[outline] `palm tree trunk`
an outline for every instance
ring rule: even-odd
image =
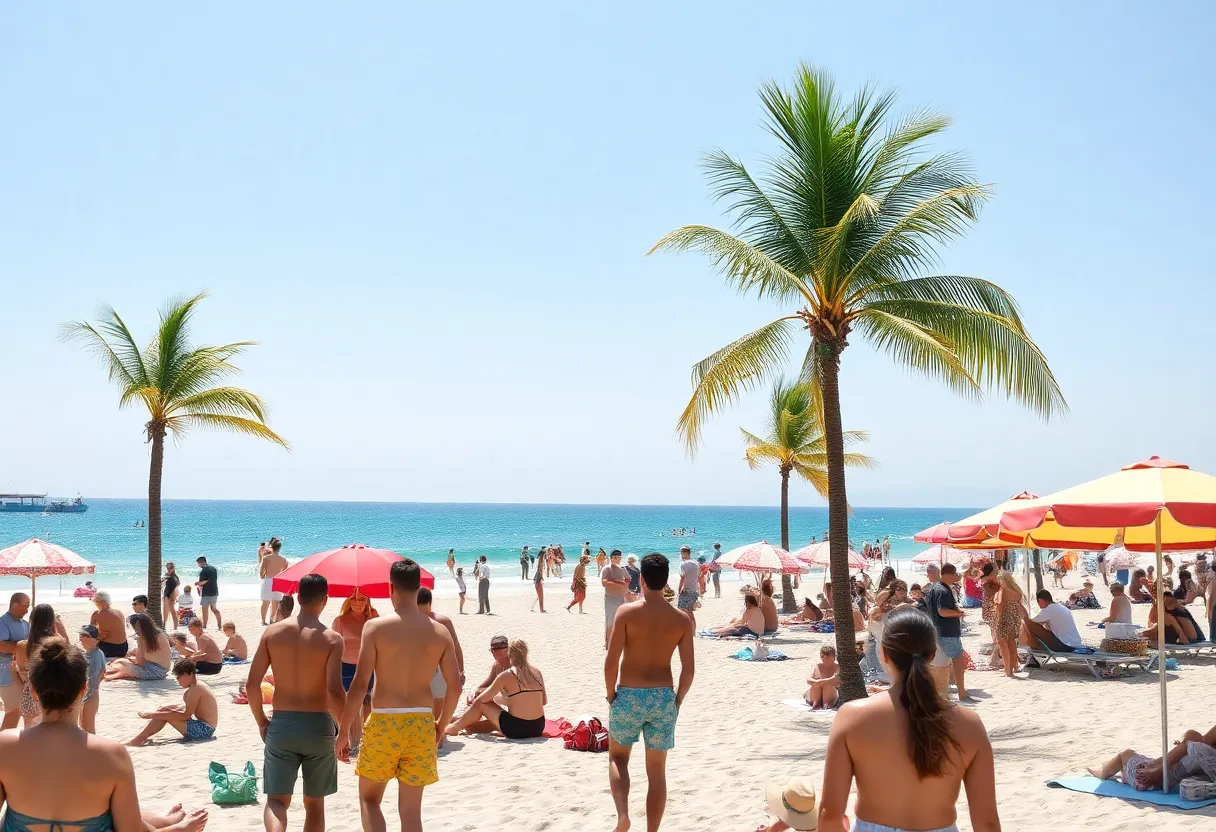
[[[829,493],[830,575],[832,583],[832,605],[841,685],[839,691],[841,703],[864,698],[867,694],[855,645],[855,634],[849,585],[848,548],[848,507],[845,477],[845,453],[840,405],[839,382],[840,353],[844,344],[827,344],[816,339],[814,347],[817,351],[822,385],[824,429],[827,458]]]
[[[155,425],[149,428],[151,448],[148,490],[148,515],[147,519],[148,539],[148,574],[147,579],[148,613],[153,620],[159,626],[162,619],[160,578],[162,569],[162,516],[161,499],[165,430],[163,426]]]
[[[783,465],[780,470],[781,474],[781,547],[786,551],[790,551],[789,534],[789,484],[790,470]],[[798,610],[794,600],[794,594],[791,576],[783,573],[781,577],[782,593],[782,613],[793,613]]]
[[[1032,552],[1032,569],[1035,585],[1036,592],[1042,591],[1043,587],[1042,566],[1041,567],[1040,549],[1029,550]]]

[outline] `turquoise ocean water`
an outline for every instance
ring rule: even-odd
[[[483,554],[502,567],[497,574],[513,576],[522,546],[562,545],[567,553],[577,555],[583,543],[640,555],[655,550],[674,556],[685,542],[695,554],[708,551],[717,540],[725,551],[743,543],[780,540],[779,510],[772,507],[643,506],[232,501],[171,500],[163,503],[163,549],[165,561],[174,561],[185,575],[193,576],[195,558],[204,553],[220,570],[221,592],[230,597],[251,597],[256,580],[256,552],[259,542],[278,536],[291,560],[354,542],[389,549],[413,558],[438,575],[449,548],[454,548],[462,565]],[[94,583],[105,588],[134,588],[145,584],[146,530],[132,525],[147,515],[143,500],[87,499],[89,510],[82,514],[0,514],[0,549],[30,537],[41,537],[71,548],[98,565]],[[859,548],[863,540],[891,536],[892,558],[907,559],[924,548],[911,535],[942,520],[955,520],[974,512],[969,509],[897,508],[857,508],[850,522],[850,538]],[[794,549],[822,536],[827,527],[827,508],[795,508],[791,510],[791,544]],[[61,585],[58,577],[39,579],[39,592],[54,596]],[[2,578],[0,588],[27,586],[24,579]],[[61,582],[67,594],[85,578],[67,577]],[[696,534],[673,538],[672,528],[696,529]]]

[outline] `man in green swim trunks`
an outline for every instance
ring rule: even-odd
[[[677,713],[694,680],[694,630],[691,618],[671,605],[663,596],[669,577],[669,562],[661,553],[650,553],[641,559],[642,600],[622,605],[616,613],[605,664],[605,682],[610,711],[609,734],[609,783],[618,815],[618,829],[628,828],[629,759],[632,748],[640,736],[644,736],[646,769],[649,781],[646,804],[647,830],[658,830],[666,805],[665,763],[667,751],[674,749]],[[671,658],[678,647],[681,667],[678,689],[673,683]]]
[[[267,832],[286,832],[287,813],[299,772],[303,770],[304,831],[321,832],[326,828],[324,798],[337,792],[337,767],[334,742],[346,698],[341,678],[342,637],[319,620],[328,600],[328,583],[324,576],[312,574],[301,577],[298,590],[299,614],[270,625],[262,637],[252,661],[246,687],[250,707],[264,742],[263,790],[267,797],[263,818]],[[273,719],[265,716],[260,684],[269,669],[275,674]]]

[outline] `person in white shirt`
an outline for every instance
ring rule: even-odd
[[[678,608],[685,611],[692,621],[695,631],[695,616],[694,611],[699,595],[698,590],[699,586],[700,566],[696,561],[691,559],[691,549],[686,545],[681,547],[680,552],[681,558],[679,587],[677,599]]]
[[[484,554],[477,561],[478,593],[479,610],[477,614],[490,614],[489,590],[491,569]]]
[[[1054,652],[1071,652],[1084,645],[1073,619],[1072,611],[1060,604],[1053,601],[1050,591],[1045,589],[1036,593],[1036,601],[1041,611],[1032,620],[1025,611],[1021,639],[1023,644],[1030,647],[1038,647],[1041,643]]]

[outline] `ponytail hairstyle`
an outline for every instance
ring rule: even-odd
[[[903,680],[898,700],[907,713],[912,761],[920,778],[942,776],[952,749],[961,755],[962,748],[950,732],[950,705],[940,694],[930,672],[930,664],[936,652],[936,632],[932,622],[926,614],[912,607],[900,607],[886,615],[882,639],[882,648],[887,660],[899,673]]]
[[[30,685],[44,712],[60,712],[71,708],[81,697],[86,688],[88,664],[81,649],[59,636],[53,635],[42,640],[39,648],[32,657],[29,669],[29,679]]]

